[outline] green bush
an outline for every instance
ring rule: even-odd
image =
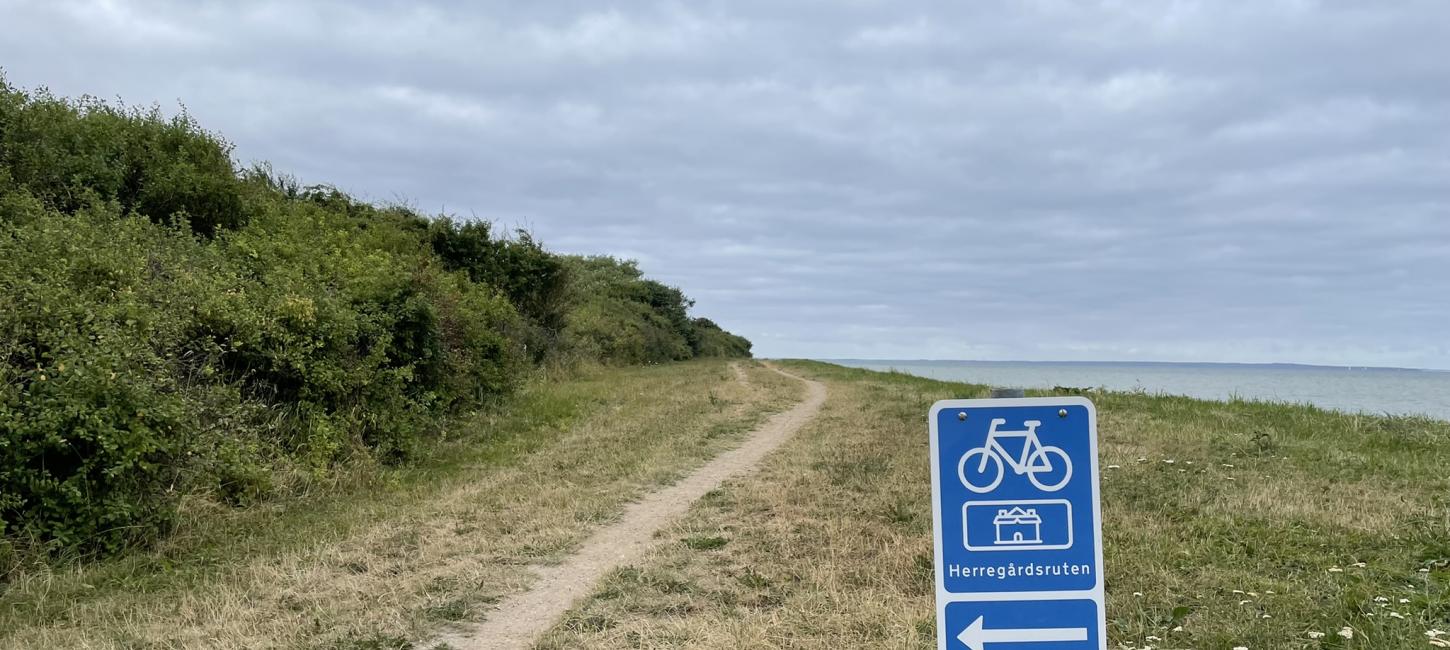
[[[498,288],[528,320],[531,327],[525,334],[525,343],[535,361],[541,361],[555,348],[559,334],[565,323],[565,295],[567,276],[564,264],[558,257],[548,252],[526,232],[518,231],[514,239],[494,237],[491,224],[480,222],[458,224],[448,219],[438,219],[432,223],[430,238],[432,248],[447,269],[464,271],[473,282]]]
[[[694,328],[696,332],[694,351],[694,356],[703,358],[710,357],[719,357],[734,358],[751,356],[752,343],[746,338],[724,330],[708,318],[700,317],[693,320]]]
[[[0,295],[10,306],[0,318],[0,494],[0,520],[59,545],[113,547],[163,530],[178,489],[209,489],[236,503],[265,493],[264,459],[282,456],[315,470],[359,452],[400,459],[437,424],[437,415],[505,395],[522,374],[522,354],[506,335],[518,317],[505,297],[429,263],[417,239],[410,254],[391,253],[374,239],[407,235],[375,228],[365,237],[348,228],[347,217],[303,204],[287,215],[265,212],[253,224],[205,244],[176,229],[121,215],[115,204],[100,204],[68,216],[31,204],[32,215],[3,214],[8,225],[0,239]]]
[[[688,313],[692,303],[678,289],[644,278],[634,262],[550,254],[527,233],[497,238],[488,224],[425,218],[406,208],[365,204],[327,186],[304,186],[263,166],[237,174],[226,143],[186,118],[15,91],[0,79],[0,304],[0,472],[0,577],[20,546],[103,552],[157,539],[170,527],[180,495],[201,494],[238,506],[266,498],[290,476],[325,474],[347,460],[402,462],[454,413],[487,406],[509,395],[536,363],[573,359],[649,363],[703,356],[748,356],[750,343]]]
[[[566,343],[581,355],[610,362],[630,364],[663,362],[701,356],[749,356],[749,345],[728,344],[716,332],[701,331],[697,321],[688,318],[688,309],[694,304],[679,289],[645,278],[635,263],[604,256],[590,257],[566,257],[570,278],[567,302],[571,308],[566,317]],[[700,355],[708,347],[711,353]],[[713,322],[705,321],[718,330]]]
[[[182,470],[187,437],[200,428],[197,413],[187,405],[181,325],[170,313],[194,299],[206,281],[206,270],[194,263],[202,256],[195,241],[140,219],[119,216],[117,206],[101,204],[68,216],[39,208],[0,234],[0,297],[8,307],[0,313],[0,458],[0,523],[62,546],[114,546],[130,540],[150,538],[165,528],[175,491],[171,488]]]
[[[182,216],[196,232],[209,235],[220,229],[237,227],[245,221],[240,182],[230,158],[231,144],[201,129],[186,113],[166,120],[157,107],[146,110],[117,107],[89,98],[73,101],[55,98],[43,91],[30,95],[12,88],[0,76],[0,167],[7,171],[9,185],[22,188],[51,207],[67,213],[83,208],[95,199],[118,202],[124,211],[134,211],[161,222]]]

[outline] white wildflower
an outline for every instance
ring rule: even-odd
[[[1354,635],[1354,630],[1348,626],[1344,626],[1339,630],[1338,635],[1345,639],[1353,639]]]

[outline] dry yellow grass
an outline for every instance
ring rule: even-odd
[[[821,414],[764,463],[757,472],[703,498],[687,518],[663,534],[673,541],[643,563],[615,571],[594,595],[537,644],[539,649],[592,648],[917,648],[930,644],[932,602],[931,545],[925,421],[926,406],[912,393],[875,383],[829,381],[830,396]]]
[[[1110,647],[1379,650],[1428,647],[1426,633],[1450,626],[1450,424],[1426,420],[1345,416],[1304,407],[1095,392],[1100,420]],[[519,453],[404,490],[385,489],[373,500],[350,498],[340,512],[321,513],[328,522],[285,551],[249,554],[195,580],[109,580],[91,593],[79,586],[101,569],[28,579],[0,598],[0,647],[219,647],[401,648],[454,620],[485,617],[493,600],[528,587],[531,564],[556,562],[637,494],[673,480],[729,446],[767,413],[798,400],[799,385],[752,365],[742,366],[750,382],[737,382],[722,363],[610,372],[558,388],[590,406],[567,427],[493,445],[529,444]],[[982,396],[985,388],[801,362],[785,367],[827,382],[831,394],[820,415],[766,460],[760,470],[706,495],[646,559],[614,572],[536,644],[536,648],[930,648],[935,637],[925,413],[937,398]]]
[[[628,506],[618,521],[598,529],[559,565],[536,569],[539,578],[529,590],[504,599],[483,621],[460,622],[459,628],[428,643],[440,647],[486,650],[523,650],[554,624],[572,604],[590,593],[605,573],[623,564],[639,560],[658,544],[657,533],[688,510],[696,501],[731,478],[749,473],[758,463],[814,417],[826,399],[826,388],[819,382],[800,380],[808,386],[804,399],[755,428],[740,445],[723,452],[677,482],[649,493]]]
[[[52,574],[32,573],[11,584],[1,598],[0,648],[399,648],[447,621],[478,616],[503,595],[525,588],[532,579],[526,565],[555,562],[600,524],[617,517],[626,502],[645,491],[670,482],[737,441],[744,431],[797,398],[799,387],[752,362],[743,362],[738,373],[719,361],[650,368],[604,371],[570,385],[533,387],[535,391],[565,391],[587,406],[565,429],[530,431],[526,453],[461,469],[440,480],[401,487],[379,483],[376,494],[359,493],[345,503],[317,514],[316,533],[272,552],[250,553],[225,546],[205,549],[224,556],[216,569],[190,572],[186,580],[169,581],[163,576],[129,582],[105,565]],[[482,422],[472,444],[488,446],[489,426]]]
[[[1382,650],[1427,647],[1427,631],[1450,629],[1450,506],[1450,423],[1348,416],[1295,406],[1237,402],[1225,404],[1150,395],[1095,393],[1100,422],[1110,647]],[[822,415],[752,474],[709,496],[667,534],[671,542],[637,565],[620,569],[536,645],[541,650],[584,648],[931,648],[935,640],[926,412],[937,398],[982,396],[985,388],[794,362],[785,367],[827,382],[831,393]]]

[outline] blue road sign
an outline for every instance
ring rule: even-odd
[[[947,648],[977,650],[1094,650],[1104,647],[1099,623],[1101,607],[1096,601],[1089,599],[1073,600],[975,601],[950,602],[946,605],[944,619],[948,633]]]
[[[1079,397],[939,401],[932,407],[930,419],[938,617],[938,647],[977,650],[1026,650],[1089,650],[1106,648],[1102,566],[1101,519],[1095,409],[1090,401]]]

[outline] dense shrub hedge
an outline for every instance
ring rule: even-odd
[[[96,199],[116,201],[121,207],[163,222],[183,212],[196,232],[206,234],[242,225],[248,215],[242,203],[240,182],[233,169],[229,145],[219,137],[205,131],[185,114],[166,120],[157,109],[143,110],[117,107],[89,98],[73,101],[57,98],[43,92],[28,95],[9,86],[0,78],[0,163],[11,181],[51,207],[66,212],[78,211]]]
[[[684,314],[689,304],[679,291],[644,278],[634,262],[605,257],[565,257],[571,278],[567,302],[572,306],[567,318],[567,345],[584,356],[631,364],[652,363],[691,358],[692,329]]]
[[[503,399],[538,363],[648,363],[704,356],[749,356],[749,342],[687,312],[692,304],[678,289],[644,278],[633,262],[555,255],[526,233],[500,237],[489,225],[423,217],[406,208],[373,206],[326,187],[305,187],[264,167],[238,172],[228,144],[190,119],[13,89],[0,78],[0,299],[7,307],[0,311],[0,546],[19,543],[45,549],[103,552],[156,539],[168,529],[180,494],[195,493],[242,505],[274,493],[281,477],[324,474],[346,460],[401,462],[437,429],[443,416]]]
[[[752,356],[752,343],[746,338],[727,331],[708,318],[700,317],[693,320],[694,328],[696,333],[693,351],[695,357],[723,357],[727,358]]]

